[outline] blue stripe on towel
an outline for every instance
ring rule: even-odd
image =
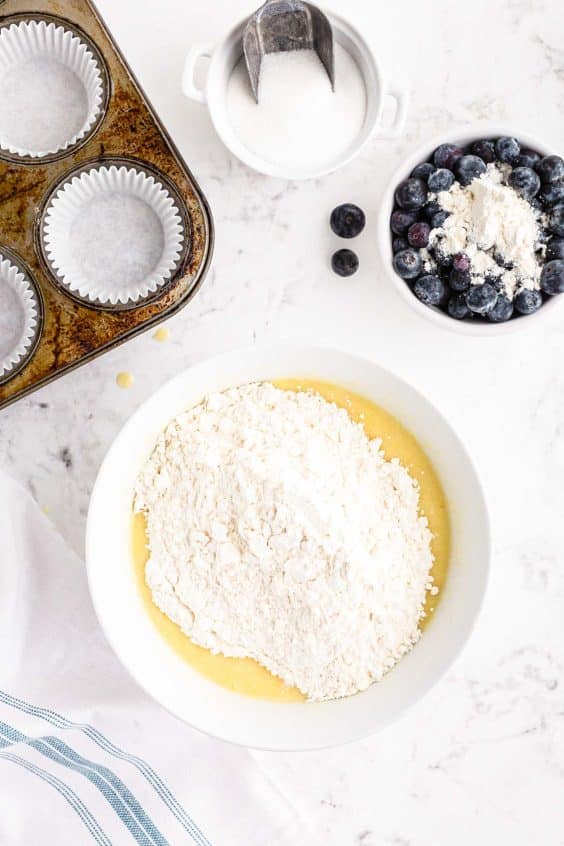
[[[13,743],[26,743],[49,759],[82,775],[96,787],[125,825],[140,846],[169,846],[168,842],[159,831],[139,803],[120,779],[110,769],[84,758],[56,737],[30,738],[8,725],[0,721],[0,732]]]
[[[111,842],[88,809],[70,787],[51,774],[28,761],[7,751],[1,751],[0,758],[13,762],[39,777],[58,791],[75,811],[96,842],[101,846],[112,846]],[[10,743],[0,736],[0,748]]]
[[[27,703],[0,690],[0,701],[23,712],[42,719],[59,728],[79,730],[106,752],[135,766],[149,783],[166,806],[189,834],[198,846],[211,846],[210,842],[200,830],[173,795],[167,786],[147,762],[137,756],[124,752],[112,743],[102,734],[90,725],[71,721],[54,711]]]

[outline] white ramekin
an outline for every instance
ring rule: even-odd
[[[187,54],[183,75],[183,90],[185,95],[196,102],[207,104],[212,122],[218,135],[228,149],[243,162],[258,172],[279,178],[299,180],[315,178],[338,169],[355,157],[370,137],[385,139],[397,137],[402,133],[408,108],[408,95],[396,85],[384,85],[382,74],[374,54],[361,34],[349,23],[336,15],[328,14],[333,30],[335,40],[350,54],[360,68],[366,88],[367,104],[364,124],[353,144],[334,160],[315,169],[280,165],[264,159],[246,147],[239,139],[232,127],[227,112],[226,95],[229,78],[242,53],[242,38],[247,19],[238,23],[215,48],[199,45],[192,46]],[[204,88],[197,87],[195,80],[196,67],[200,58],[210,58],[210,63]],[[395,102],[395,114],[391,124],[383,125],[383,112],[387,101]]]
[[[437,308],[427,306],[420,302],[412,292],[409,286],[393,269],[393,256],[391,240],[390,218],[394,205],[394,195],[397,185],[410,174],[414,167],[421,162],[428,160],[433,151],[442,143],[456,143],[463,147],[476,140],[484,138],[494,139],[504,136],[513,136],[524,146],[537,151],[542,155],[554,154],[555,150],[525,132],[505,125],[493,123],[478,123],[443,132],[420,145],[404,160],[392,176],[384,192],[381,203],[378,225],[378,242],[386,276],[402,300],[418,314],[438,326],[459,334],[481,336],[493,336],[510,333],[537,326],[541,320],[553,315],[556,309],[564,307],[564,294],[551,297],[533,314],[511,319],[503,323],[493,323],[456,320]]]
[[[234,351],[198,363],[166,383],[137,410],[118,435],[103,462],[91,496],[86,533],[86,560],[91,595],[100,624],[119,659],[143,688],[177,717],[210,735],[245,746],[281,750],[321,748],[360,739],[383,728],[425,695],[436,684],[460,653],[474,626],[487,586],[490,552],[489,516],[483,490],[471,457],[453,428],[429,400],[402,379],[370,360],[335,350],[292,344],[281,344]],[[253,698],[220,687],[186,663],[163,638],[148,615],[136,581],[131,548],[131,528],[134,482],[153,449],[156,439],[173,417],[200,402],[206,394],[255,381],[293,377],[326,380],[365,396],[397,417],[417,438],[439,475],[449,506],[451,525],[451,553],[447,578],[433,617],[416,646],[381,682],[350,698],[318,703],[280,703]]]

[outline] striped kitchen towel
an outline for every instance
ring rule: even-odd
[[[0,846],[79,846],[83,844],[161,846],[224,846],[298,846],[312,841],[298,815],[246,751],[212,740],[185,726],[145,696],[124,671],[103,639],[91,607],[84,569],[30,497],[19,485],[0,473]]]

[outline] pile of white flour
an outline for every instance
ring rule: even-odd
[[[346,412],[313,393],[284,391],[262,382],[210,395],[200,404],[173,420],[160,437],[136,484],[134,508],[146,514],[150,551],[145,576],[155,602],[196,643],[223,655],[254,658],[289,685],[298,687],[311,701],[352,695],[379,680],[417,641],[427,591],[436,592],[429,574],[433,561],[427,520],[418,514],[419,488],[398,461],[385,461],[379,441],[368,439],[361,425],[354,423]]]
[[[441,192],[433,197],[449,215],[442,226],[431,231],[430,245],[446,255],[465,253],[470,259],[473,282],[482,283],[487,276],[499,278],[505,293],[511,300],[521,288],[539,289],[542,266],[542,250],[539,246],[541,213],[506,183],[511,166],[488,164],[487,172],[464,188],[456,181],[448,191]],[[502,258],[507,267],[499,265],[495,256]]]

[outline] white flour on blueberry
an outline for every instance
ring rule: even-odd
[[[378,680],[418,641],[427,592],[437,593],[430,574],[433,561],[430,529],[419,511],[418,485],[397,460],[385,461],[379,440],[369,440],[360,424],[354,423],[346,412],[314,393],[283,391],[268,383],[257,383],[213,394],[172,421],[161,435],[136,484],[134,508],[146,515],[150,553],[145,575],[155,603],[197,644],[226,656],[251,657],[314,701],[353,695]]]
[[[487,165],[487,172],[464,188],[456,181],[449,190],[431,196],[449,215],[441,226],[430,232],[430,247],[446,255],[466,254],[470,260],[473,283],[480,284],[488,277],[496,277],[502,284],[504,293],[511,300],[521,288],[539,290],[544,250],[541,240],[542,214],[505,182],[512,167],[495,163]],[[434,270],[434,264],[430,252],[426,251],[423,256],[426,270]]]

